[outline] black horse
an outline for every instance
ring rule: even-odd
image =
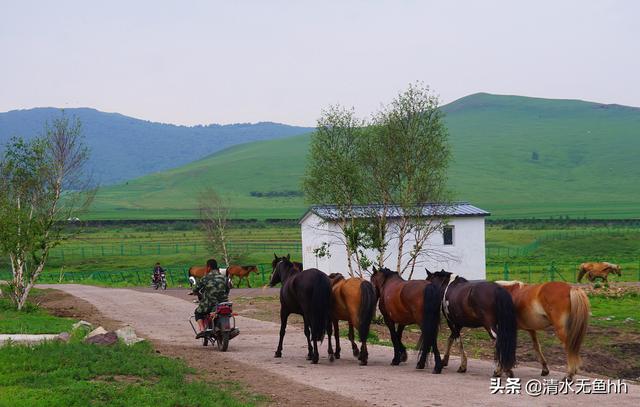
[[[274,253],[274,258],[272,261],[272,271],[275,271],[276,266],[278,262],[285,259],[290,260],[290,254],[287,254],[287,256],[279,257]],[[292,263],[294,266],[298,271],[302,271],[303,269],[303,265],[301,262],[297,262],[293,261]]]
[[[327,275],[316,269],[311,269],[300,271],[286,256],[280,259],[274,268],[269,285],[272,287],[279,283],[282,283],[280,294],[281,311],[280,312],[281,322],[279,343],[275,355],[276,359],[281,357],[284,338],[288,317],[292,313],[302,315],[304,323],[304,331],[308,345],[308,355],[307,360],[311,360],[314,365],[319,362],[319,356],[317,342],[324,339],[325,334],[329,334],[329,349],[330,361],[334,359],[330,338],[332,333],[330,316],[331,306],[331,282]]]
[[[442,365],[447,366],[450,352],[453,342],[458,339],[461,356],[461,364],[457,372],[463,373],[467,370],[467,359],[460,336],[461,328],[466,327],[484,327],[495,342],[495,359],[498,366],[493,376],[500,376],[503,371],[513,378],[512,370],[516,361],[516,347],[517,333],[516,310],[510,294],[502,287],[495,283],[484,281],[471,282],[460,276],[444,271],[432,273],[427,270],[427,280],[440,287],[442,301],[441,308],[451,332]]]

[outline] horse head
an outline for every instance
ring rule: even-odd
[[[379,297],[383,287],[388,278],[394,276],[400,277],[398,273],[387,268],[383,268],[377,269],[373,266],[373,272],[372,272],[370,280],[374,287],[376,291],[376,295]]]
[[[332,273],[328,275],[328,276],[331,281],[332,285],[334,285],[338,282],[342,280],[345,280],[344,276],[340,273]]]
[[[617,265],[615,265],[612,267],[612,271],[619,276],[621,276],[621,266]]]
[[[446,285],[449,281],[452,274],[453,273],[447,272],[443,269],[440,271],[431,273],[428,269],[425,268],[426,272],[427,272],[427,276],[426,280],[431,282],[439,286],[441,286]]]
[[[288,257],[281,257],[276,264],[275,262],[274,268],[269,284],[270,287],[272,287],[279,283],[284,283],[291,273],[292,271],[296,271],[293,264]]]

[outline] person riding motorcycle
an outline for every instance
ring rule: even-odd
[[[152,281],[155,283],[159,282],[161,278],[165,273],[165,271],[161,266],[159,262],[157,262],[154,268],[152,277]]]
[[[229,286],[226,277],[221,274],[215,259],[211,259],[206,262],[207,273],[196,285],[193,290],[198,296],[199,300],[199,304],[194,313],[200,332],[196,335],[196,339],[204,337],[206,330],[206,319],[209,314],[214,311],[217,304],[228,301]]]

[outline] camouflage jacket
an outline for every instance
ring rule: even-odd
[[[199,293],[199,304],[196,311],[202,313],[212,312],[218,303],[228,301],[228,293],[229,291],[226,277],[217,272],[213,271],[203,277],[197,284],[194,290]]]

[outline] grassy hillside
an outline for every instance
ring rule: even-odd
[[[571,100],[555,100],[483,94],[474,94],[444,106],[455,160],[450,171],[450,184],[458,199],[467,200],[492,212],[492,216],[508,218],[564,216],[596,218],[619,218],[640,217],[640,168],[636,156],[640,148],[640,109],[615,105],[607,105]],[[299,190],[307,152],[309,135],[290,138],[239,145],[176,169],[142,177],[124,184],[103,189],[97,198],[92,218],[193,218],[197,191],[208,185],[214,186],[232,200],[237,218],[271,218],[296,217],[302,214],[306,206],[302,197],[252,198],[251,192],[281,192]]]
[[[227,125],[183,126],[145,121],[115,113],[107,113],[87,108],[64,109],[69,118],[76,117],[81,120],[86,143],[91,150],[89,169],[92,173],[95,181],[102,185],[114,184],[152,173],[177,167],[234,145],[261,140],[267,140],[307,133],[313,129],[268,122],[252,124],[246,123]],[[61,116],[60,108],[37,108],[25,110],[16,110],[0,114],[0,151],[11,136],[21,136],[28,139],[42,134],[45,123]]]

